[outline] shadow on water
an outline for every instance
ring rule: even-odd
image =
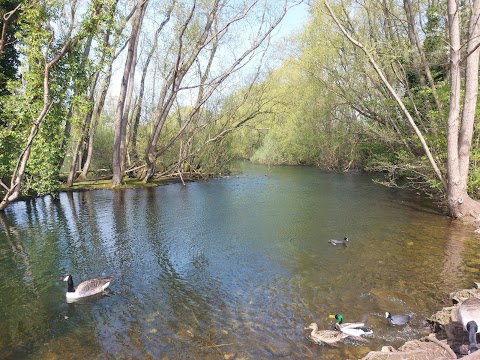
[[[312,168],[248,166],[242,175],[189,184],[185,187],[177,184],[156,188],[70,193],[61,194],[57,201],[47,197],[15,204],[0,215],[1,230],[0,235],[0,299],[3,321],[0,330],[0,352],[6,359],[83,358],[255,359],[283,357],[293,359],[356,359],[384,345],[398,346],[407,340],[426,335],[425,318],[448,303],[448,293],[458,288],[470,286],[480,273],[479,239],[469,227],[450,220],[436,211],[432,203],[408,191],[388,189],[374,184],[366,174],[328,174]],[[315,321],[321,329],[333,329],[334,321],[327,316],[341,313],[348,322],[364,321],[374,332],[364,343],[350,339],[336,347],[314,345],[308,340],[306,326]],[[70,305],[65,300],[65,284],[57,279],[64,273],[72,273],[76,281],[112,273],[111,296],[100,296]],[[385,311],[412,314],[412,322],[406,327],[391,327],[384,317]],[[327,240],[349,236],[349,247],[332,246]]]

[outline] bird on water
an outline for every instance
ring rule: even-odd
[[[337,323],[335,325],[336,330],[338,330],[344,333],[349,335],[354,336],[368,335],[373,333],[373,332],[370,328],[366,327],[364,323],[344,323],[343,320],[343,316],[339,314],[334,314],[336,315],[330,315],[329,317],[337,320]]]
[[[385,316],[390,324],[393,325],[406,325],[411,320],[411,316],[409,315],[405,315],[401,314],[397,315],[392,315],[391,313],[387,312],[386,311]]]
[[[348,238],[346,237],[345,236],[343,240],[338,240],[332,239],[328,241],[330,243],[334,245],[342,245],[347,246],[348,244]]]
[[[109,276],[90,279],[82,282],[75,288],[73,281],[73,277],[69,274],[62,280],[67,282],[67,287],[66,298],[71,300],[78,299],[90,296],[104,292],[109,285],[114,276]]]
[[[349,336],[349,335],[339,331],[333,330],[318,330],[318,326],[316,323],[312,323],[304,330],[311,329],[312,331],[309,337],[311,341],[317,344],[322,345],[322,344],[335,345],[339,341]]]

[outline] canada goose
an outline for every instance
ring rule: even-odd
[[[332,239],[328,241],[330,243],[334,245],[342,245],[347,246],[348,244],[347,245],[348,241],[348,238],[346,237],[345,236],[343,240],[336,240]]]
[[[337,320],[337,323],[335,324],[335,328],[340,331],[346,334],[357,337],[362,335],[366,335],[371,334],[374,332],[369,328],[365,327],[365,323],[343,323],[343,316],[339,314],[335,314],[337,315],[330,315],[329,317]]]
[[[476,334],[480,332],[478,325],[480,322],[480,299],[474,297],[465,300],[458,308],[459,319],[462,324],[464,328],[469,334],[469,354],[478,350],[477,345],[476,338]]]
[[[66,275],[63,281],[67,282],[67,289],[66,298],[72,300],[86,297],[101,293],[108,287],[113,277],[114,276],[109,276],[105,277],[95,278],[84,281],[78,285],[76,289],[74,287],[73,279],[71,275]]]
[[[315,323],[311,323],[306,329],[313,329],[310,335],[310,339],[315,343],[320,345],[325,343],[332,345],[345,338],[349,335],[339,331],[333,330],[318,330],[318,325]]]
[[[406,325],[411,320],[411,316],[409,315],[391,315],[388,311],[387,313],[386,311],[385,316],[390,324],[393,325]]]

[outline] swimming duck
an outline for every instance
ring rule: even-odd
[[[479,326],[480,322],[480,299],[474,297],[465,300],[458,308],[459,319],[462,324],[464,328],[469,334],[469,354],[478,350],[476,340],[476,334],[480,332]]]
[[[335,325],[336,330],[338,330],[346,334],[357,337],[358,336],[371,334],[374,332],[369,328],[365,327],[365,323],[343,323],[343,316],[339,314],[335,314],[337,315],[330,315],[329,317],[337,320],[337,323]]]
[[[314,343],[319,344],[328,344],[332,345],[345,338],[349,335],[339,331],[333,330],[318,330],[318,325],[315,323],[311,323],[306,329],[312,329],[310,336],[310,338]]]
[[[388,311],[387,313],[386,311],[385,316],[390,324],[393,325],[406,325],[411,320],[411,316],[409,315],[391,315]]]
[[[111,276],[96,278],[91,279],[84,281],[78,285],[76,289],[74,288],[73,279],[71,275],[66,275],[63,281],[67,282],[67,288],[66,299],[77,299],[94,295],[103,292],[109,285],[113,277]]]
[[[330,243],[334,245],[342,245],[347,246],[348,240],[347,236],[346,238],[345,236],[343,240],[336,240],[332,239],[328,241]]]

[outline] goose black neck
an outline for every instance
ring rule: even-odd
[[[468,322],[466,326],[466,328],[469,334],[469,351],[470,353],[474,352],[478,350],[476,340],[476,334],[478,330],[478,327],[476,322],[472,320],[473,321]]]
[[[67,282],[67,292],[75,292],[74,287],[73,280],[71,276],[69,276]]]

